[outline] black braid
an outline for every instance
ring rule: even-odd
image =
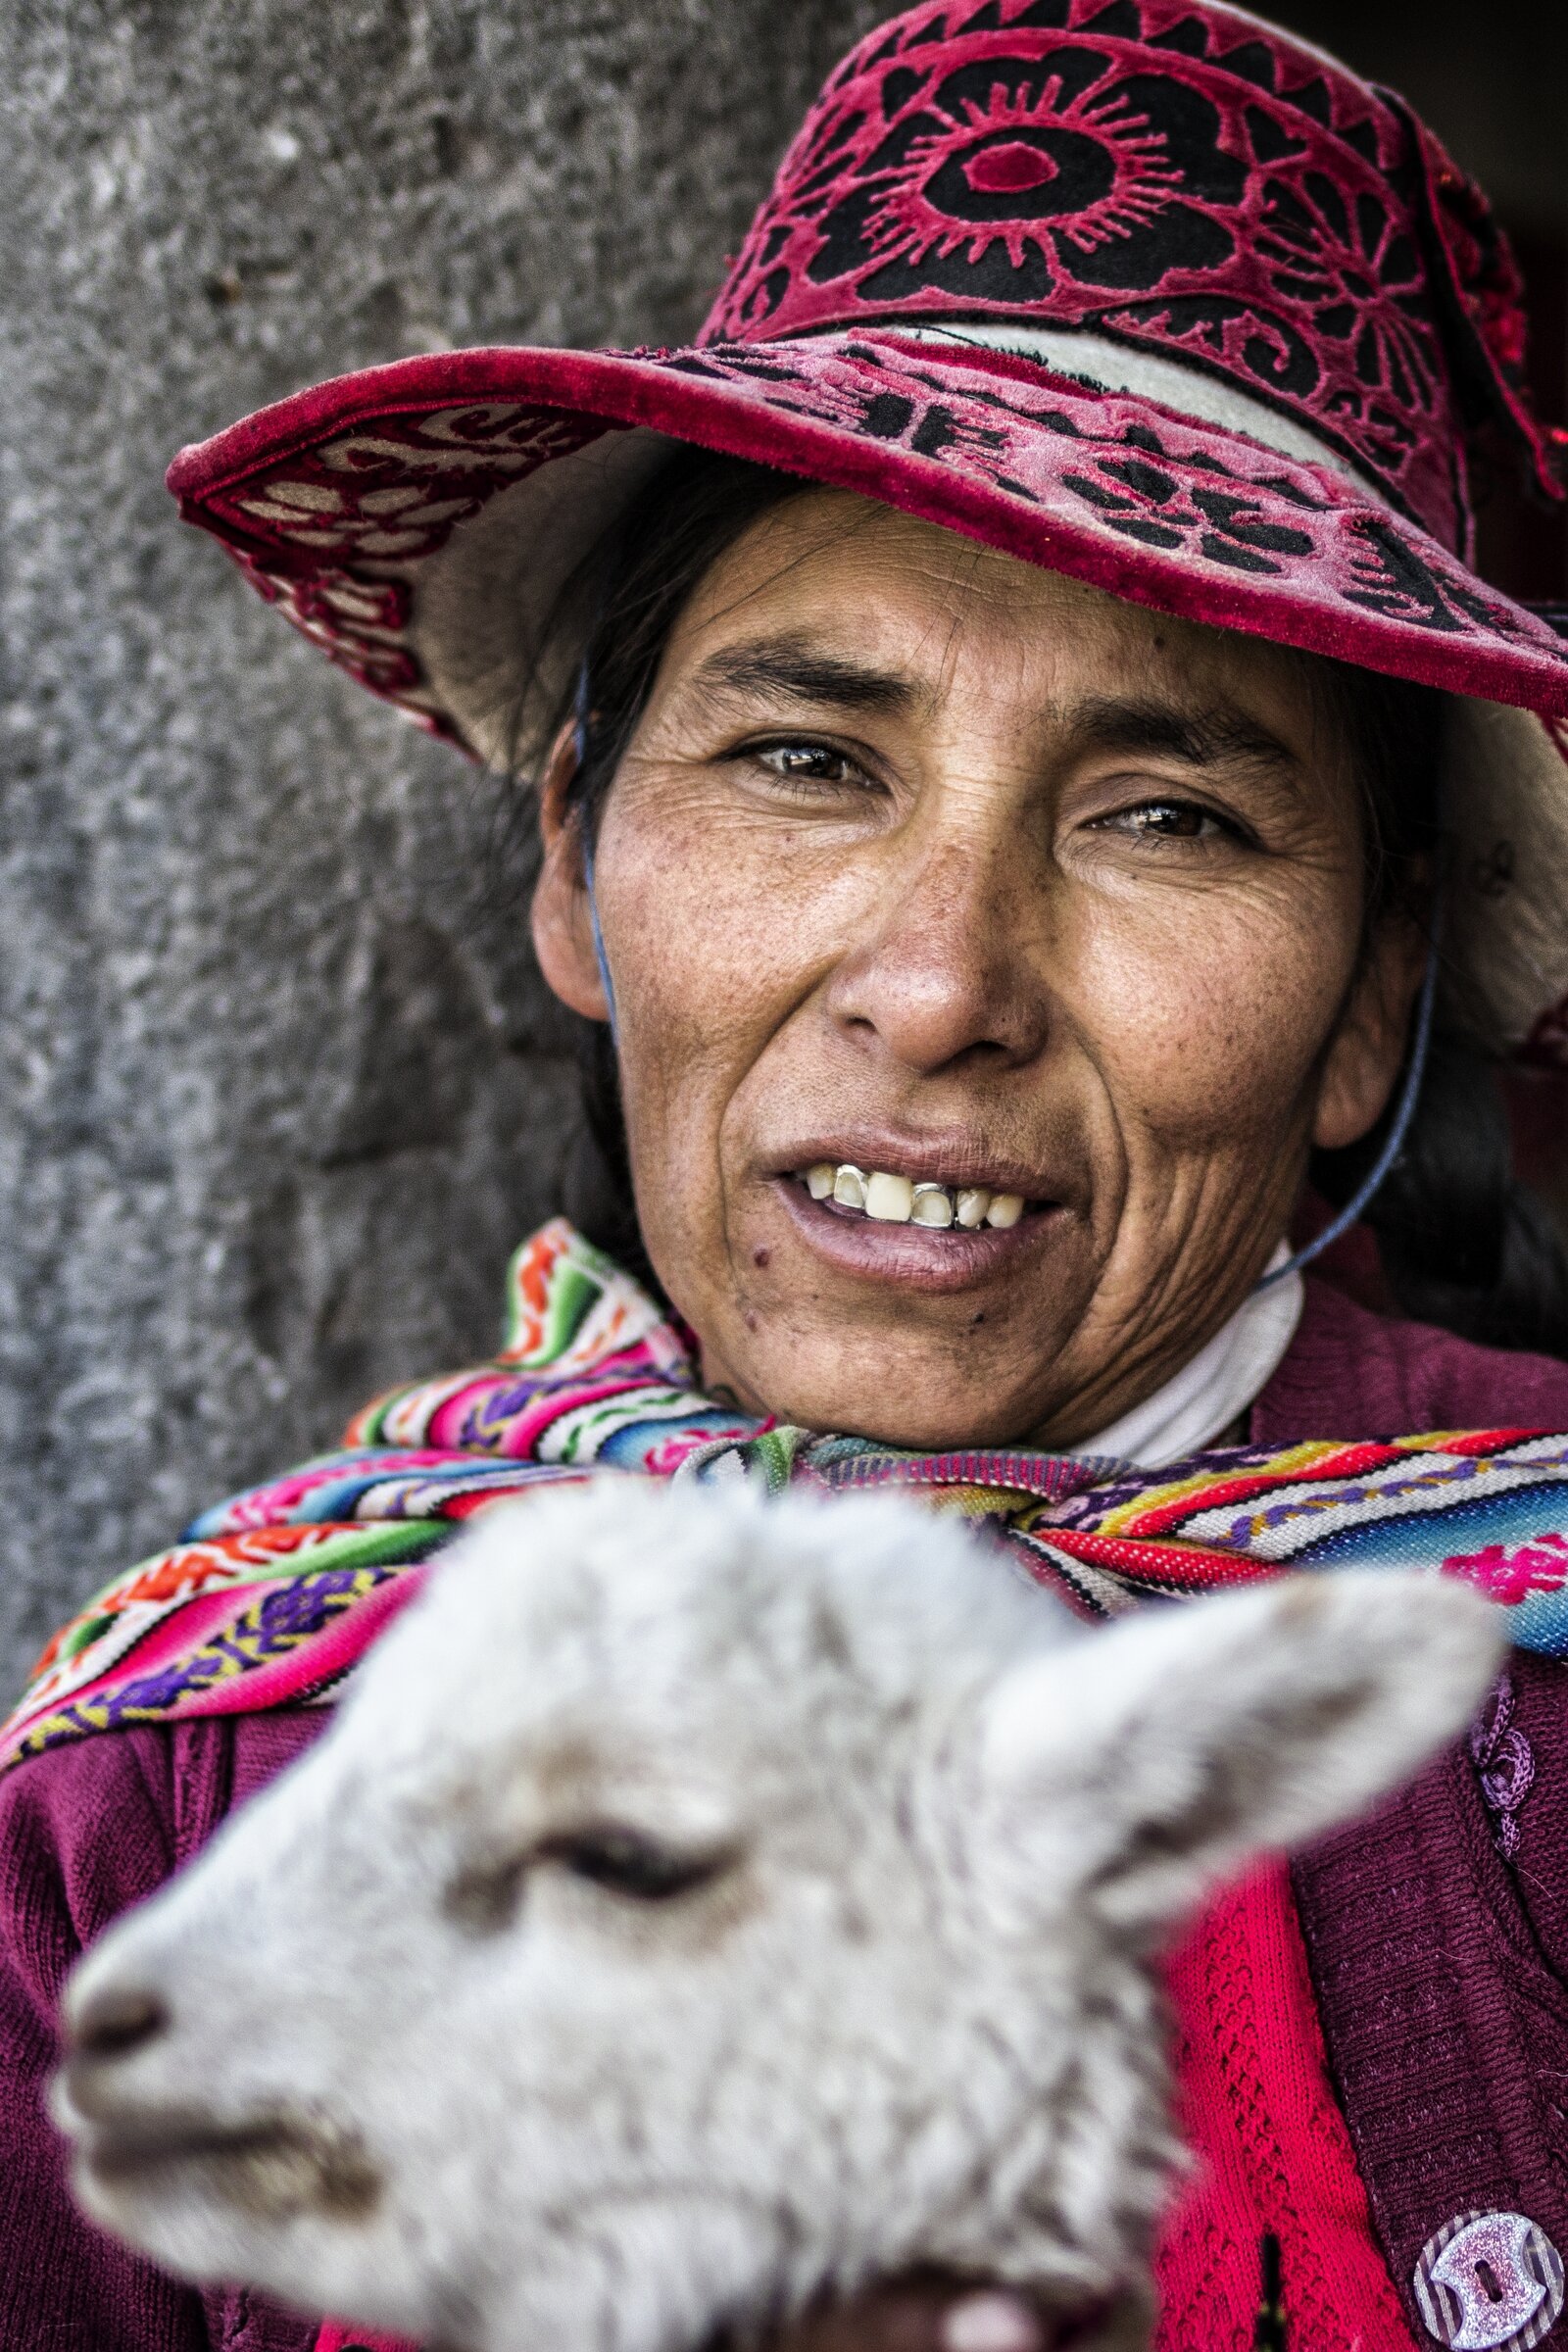
[[[1402,1151],[1365,1212],[1393,1297],[1407,1314],[1484,1344],[1568,1356],[1568,1269],[1561,1242],[1541,1203],[1513,1172],[1511,1133],[1498,1069],[1456,1023],[1462,1004],[1439,1016],[1417,1107]],[[1422,881],[1444,858],[1438,780],[1446,699],[1440,692],[1337,663],[1316,663],[1325,695],[1348,732],[1367,810],[1369,922],[1403,900],[1417,912]],[[1375,1160],[1396,1110],[1397,1086],[1382,1118],[1354,1146],[1312,1154],[1309,1180],[1333,1208],[1348,1200]]]

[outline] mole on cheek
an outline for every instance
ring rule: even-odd
[[[770,1251],[766,1246],[758,1246],[753,1251],[753,1261],[755,1266],[760,1269],[765,1268],[770,1260]]]

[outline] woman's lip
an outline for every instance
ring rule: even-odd
[[[879,1171],[906,1178],[913,1183],[933,1182],[955,1189],[984,1189],[996,1194],[1016,1194],[1027,1200],[1054,1202],[1057,1191],[1037,1166],[978,1152],[971,1136],[930,1137],[917,1142],[888,1134],[840,1134],[831,1140],[808,1139],[790,1148],[791,1156],[771,1152],[764,1171],[772,1178],[799,1176],[817,1164],[852,1165],[868,1174]]]
[[[1030,1211],[1012,1228],[968,1230],[956,1227],[941,1229],[884,1222],[835,1210],[831,1204],[814,1202],[804,1187],[790,1176],[773,1177],[770,1187],[807,1245],[841,1272],[936,1294],[961,1292],[988,1281],[1003,1271],[1011,1272],[1054,1234],[1064,1211],[1057,1203]]]

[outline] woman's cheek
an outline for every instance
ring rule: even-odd
[[[635,1073],[683,1090],[693,1072],[744,1067],[813,981],[815,941],[824,928],[822,906],[808,880],[792,870],[793,860],[766,859],[744,834],[723,834],[709,842],[672,843],[641,890],[625,892],[626,919],[616,924],[616,961],[625,966],[623,1032]]]
[[[706,1259],[724,1228],[722,1157],[726,1112],[831,955],[831,939],[845,883],[842,859],[803,854],[787,834],[736,821],[726,810],[663,808],[656,828],[625,821],[612,838],[608,817],[600,853],[601,911],[620,1011],[623,1092],[634,1179],[646,1236],[658,1262],[657,1233],[676,1234]]]
[[[1232,905],[1197,893],[1139,921],[1102,924],[1084,956],[1080,1022],[1117,1109],[1128,1150],[1134,1152],[1139,1133],[1162,1152],[1249,1150],[1260,1135],[1272,1141],[1301,1102],[1348,979],[1349,955],[1338,946],[1337,909],[1323,908],[1319,922],[1282,921],[1276,906]]]

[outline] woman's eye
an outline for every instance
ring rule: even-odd
[[[1102,828],[1117,829],[1141,839],[1196,841],[1229,835],[1233,830],[1210,810],[1197,804],[1176,800],[1153,800],[1129,808],[1098,821]]]
[[[760,747],[752,755],[786,785],[802,791],[824,790],[833,791],[864,782],[863,772],[848,755],[827,745],[805,742],[787,742]]]

